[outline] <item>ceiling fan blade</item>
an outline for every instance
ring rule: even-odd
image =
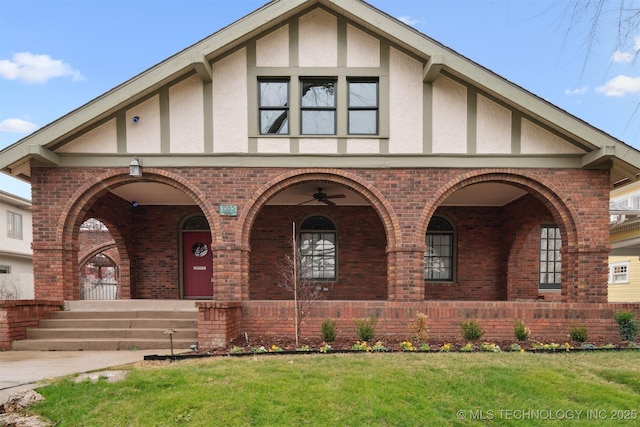
[[[329,206],[335,207],[336,205],[335,203],[330,200],[327,200],[327,198],[325,198],[321,200],[320,201],[328,205]]]
[[[331,199],[340,198],[344,198],[347,196],[343,194],[337,194],[335,195],[329,195],[324,198],[327,199]]]
[[[316,201],[316,199],[311,199],[306,201],[305,201],[297,204],[296,206],[304,205],[305,204],[311,202]]]

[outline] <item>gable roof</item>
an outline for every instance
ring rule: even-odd
[[[273,0],[262,7],[127,81],[6,148],[0,152],[0,171],[29,181],[31,162],[42,165],[59,165],[59,155],[54,152],[56,145],[85,128],[96,124],[128,105],[149,95],[161,87],[187,73],[195,71],[203,81],[213,81],[211,62],[263,32],[314,6],[320,5],[383,37],[424,60],[423,77],[424,82],[434,81],[443,71],[475,86],[503,102],[518,109],[552,129],[569,136],[587,150],[581,162],[583,168],[610,168],[612,184],[618,186],[637,180],[640,172],[640,151],[611,136],[505,79],[361,0]]]

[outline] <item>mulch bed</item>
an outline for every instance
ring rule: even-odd
[[[300,338],[297,347],[294,338],[275,336],[250,336],[246,338],[240,337],[232,341],[227,348],[209,349],[201,349],[193,352],[170,355],[151,355],[145,356],[144,360],[177,360],[218,356],[240,356],[260,354],[290,354],[319,353],[321,348],[325,343],[319,338]],[[483,343],[496,344],[501,351],[512,351],[511,344],[518,344],[524,351],[533,352],[567,352],[566,342],[569,346],[569,351],[607,351],[626,350],[640,345],[637,340],[633,345],[618,338],[590,340],[586,343],[554,338],[543,338],[519,342],[514,339],[509,341],[478,340],[471,343],[474,347],[474,352],[481,352]],[[406,340],[393,337],[381,337],[366,343],[369,347],[374,346],[380,340],[386,352],[400,352],[405,350],[401,343]],[[451,352],[460,352],[469,343],[461,339],[453,340],[434,339],[429,341],[430,352],[438,352],[445,343],[451,344]],[[344,352],[355,352],[352,348],[359,341],[354,338],[337,338],[334,342],[327,343],[332,347],[325,352],[329,353]],[[413,342],[415,351],[420,351],[420,344]],[[548,348],[551,343],[559,344],[557,348]],[[306,346],[309,351],[299,351]],[[538,348],[543,344],[547,344],[546,348]]]

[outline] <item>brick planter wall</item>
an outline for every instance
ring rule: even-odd
[[[59,311],[62,301],[28,300],[0,300],[0,351],[4,351],[11,350],[11,345],[14,340],[26,339],[26,329],[37,327],[40,319],[45,318],[53,311]]]
[[[429,317],[429,335],[433,341],[462,340],[460,322],[477,318],[486,333],[482,340],[514,340],[514,323],[516,319],[522,320],[531,331],[531,340],[555,339],[564,342],[572,325],[579,324],[587,326],[590,339],[605,338],[617,339],[619,335],[613,313],[621,311],[633,311],[640,319],[640,304],[589,304],[546,302],[533,302],[433,301],[409,303],[387,302],[321,301],[314,307],[309,315],[303,319],[301,330],[302,336],[319,338],[321,321],[332,318],[337,320],[338,336],[356,338],[354,319],[367,318],[371,316],[378,318],[376,326],[376,338],[384,340],[385,336],[401,339],[410,338],[411,330],[409,326],[415,319],[416,313],[426,313]],[[239,334],[294,337],[293,321],[294,314],[292,301],[250,301],[242,303],[242,323]]]

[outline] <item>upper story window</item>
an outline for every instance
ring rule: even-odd
[[[377,77],[340,78],[332,77],[317,77],[301,78],[296,86],[287,78],[269,77],[259,79],[258,84],[259,91],[258,102],[259,117],[258,124],[260,135],[335,135],[339,134],[358,135],[375,135],[379,133],[379,82]],[[293,121],[295,128],[290,128]]]
[[[370,80],[353,80],[348,83],[349,88],[348,105],[349,112],[348,117],[348,134],[378,134],[378,82]]]
[[[453,280],[454,256],[454,240],[455,234],[453,226],[445,219],[441,217],[433,217],[429,223],[425,240],[427,248],[424,258],[425,262],[425,280],[434,280],[449,281]]]
[[[315,79],[311,80],[303,79],[300,84],[301,134],[310,135],[332,135],[336,134],[336,83],[335,79]]]
[[[259,97],[260,109],[259,125],[261,134],[289,134],[289,80],[266,80],[259,83]]]
[[[299,246],[300,244],[301,268],[300,274],[303,278],[317,280],[336,280],[337,276],[336,271],[337,260],[336,245],[336,228],[333,222],[329,219],[320,215],[307,218],[301,225]]]
[[[7,210],[7,237],[9,238],[18,239],[22,240],[23,236],[22,225],[22,215]]]
[[[541,227],[540,252],[539,285],[540,289],[561,289],[561,236],[559,228],[557,226],[546,225]]]
[[[0,265],[0,274],[10,274],[11,272],[11,267],[9,266],[4,265]]]

